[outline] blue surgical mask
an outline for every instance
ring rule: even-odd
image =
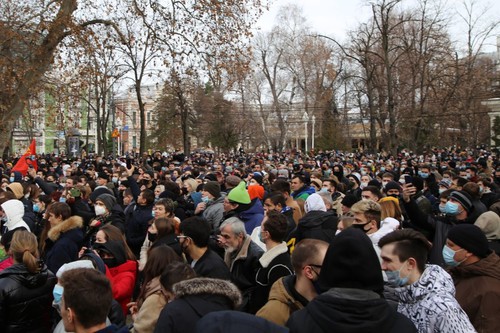
[[[262,229],[258,234],[258,235],[260,242],[265,243],[265,241],[262,236]]]
[[[429,177],[429,173],[425,172],[423,172],[419,171],[418,174],[421,178],[425,179]]]
[[[211,200],[212,199],[208,198],[208,196],[203,197],[201,198],[204,203],[208,204]]]
[[[406,263],[406,261],[401,267],[399,270],[395,271],[388,271],[390,270],[385,271],[387,277],[387,281],[390,286],[397,287],[401,287],[405,286],[408,282],[409,278],[407,277],[402,278],[400,274],[401,269],[403,268]]]
[[[151,214],[154,219],[155,216],[155,212],[156,211],[152,210]]]
[[[386,170],[386,168],[385,167],[381,167],[380,170],[381,172],[385,172]]]
[[[41,211],[40,206],[38,204],[34,204],[33,207],[33,212],[38,213]]]
[[[61,285],[57,284],[54,286],[53,293],[54,301],[56,304],[60,304],[61,302],[62,296],[64,289]]]
[[[454,257],[456,253],[456,252],[464,250],[462,249],[455,251],[450,248],[446,245],[443,248],[442,253],[445,264],[452,267],[455,267],[461,264],[466,258],[463,261],[459,262],[455,261]]]
[[[323,192],[327,193],[328,191],[329,190],[325,187],[322,187],[320,191],[318,192]]]
[[[446,213],[446,204],[440,204],[439,207],[439,211],[444,214]]]
[[[438,192],[439,190],[439,194],[441,194],[447,190],[443,188],[439,188]]]
[[[10,183],[12,183],[16,180],[15,179],[14,177],[10,177],[9,180]]]
[[[59,202],[64,203],[66,202],[66,198],[64,197],[60,197]]]
[[[448,215],[455,216],[459,214],[459,205],[450,201],[448,201],[445,206],[445,210],[444,213]]]
[[[118,183],[118,177],[112,177],[112,182],[114,183]]]

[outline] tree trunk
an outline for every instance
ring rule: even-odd
[[[53,22],[49,23],[46,35],[39,46],[35,47],[30,57],[23,54],[19,56],[23,58],[23,67],[26,69],[23,76],[19,79],[18,85],[12,95],[7,97],[5,101],[0,101],[0,111],[1,115],[0,122],[0,150],[4,150],[9,144],[12,131],[16,120],[20,118],[31,93],[39,86],[42,77],[52,63],[55,52],[59,44],[64,38],[72,23],[72,14],[77,8],[77,0],[62,0],[56,17]]]

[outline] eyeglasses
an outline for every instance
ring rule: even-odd
[[[319,273],[314,269],[312,268],[314,267],[320,269],[322,268],[322,265],[310,264],[306,265],[303,267],[310,266],[311,268],[311,270],[319,276]]]
[[[191,238],[189,236],[181,235],[180,235],[176,237],[177,239],[178,240],[186,238]]]

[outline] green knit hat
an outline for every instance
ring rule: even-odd
[[[238,186],[232,189],[229,194],[228,197],[229,200],[240,204],[249,204],[251,201],[250,196],[247,191],[246,189],[246,185],[244,181],[241,181]]]

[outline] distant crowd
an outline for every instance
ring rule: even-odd
[[[417,154],[405,149],[398,154],[331,151],[272,153],[215,154],[207,151],[192,154],[156,152],[139,156],[106,157],[90,154],[76,158],[43,154],[0,160],[1,187],[0,192],[0,332],[415,332],[500,332],[500,160],[497,153],[488,150],[451,147]]]

